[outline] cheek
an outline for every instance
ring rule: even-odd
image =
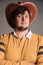
[[[17,26],[21,25],[21,21],[18,19],[16,19],[16,24]]]
[[[16,19],[17,23],[20,23],[21,19],[19,18]]]
[[[30,19],[28,17],[26,20],[27,24],[31,23],[30,22]]]

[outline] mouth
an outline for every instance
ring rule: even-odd
[[[23,24],[27,24],[24,22],[20,23]]]

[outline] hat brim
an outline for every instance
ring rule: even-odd
[[[30,2],[26,2],[21,4],[13,3],[8,4],[8,5],[5,10],[5,13],[8,24],[13,28],[14,28],[14,24],[12,23],[11,16],[10,16],[13,10],[17,9],[19,6],[25,6],[30,12],[30,24],[33,22],[36,17],[37,13],[37,9],[36,5]]]

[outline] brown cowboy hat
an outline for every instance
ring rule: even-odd
[[[18,8],[20,6],[25,6],[30,12],[31,17],[30,18],[30,25],[36,17],[37,13],[37,8],[35,4],[31,2],[19,3],[21,2],[17,3],[12,3],[8,4],[8,5],[5,10],[5,13],[8,24],[13,28],[14,28],[14,24],[12,22],[11,16],[10,16],[13,11],[14,10]]]

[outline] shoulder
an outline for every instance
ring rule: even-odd
[[[0,35],[0,39],[5,39],[9,37],[11,37],[11,34],[13,37],[13,32],[6,34],[4,34]]]
[[[3,34],[1,35],[0,36],[0,40],[5,38],[5,40],[7,36],[8,38],[9,34]]]
[[[10,33],[6,34],[4,34],[0,35],[0,45],[4,45],[5,47],[6,49],[9,43],[9,40],[13,38],[12,34]]]
[[[6,34],[4,34],[0,35],[0,42],[8,43],[9,40],[12,36],[13,38],[13,32],[10,33]]]
[[[8,43],[9,35],[10,34],[4,34],[0,35],[0,43],[8,44],[6,43]]]
[[[42,37],[42,36],[36,33],[33,33],[34,36]]]
[[[40,34],[33,33],[33,37],[38,39],[38,42],[41,42],[43,40],[43,36],[39,35]]]
[[[43,36],[39,35],[40,34],[33,33],[34,38],[35,37],[38,37],[39,39],[43,37]]]

